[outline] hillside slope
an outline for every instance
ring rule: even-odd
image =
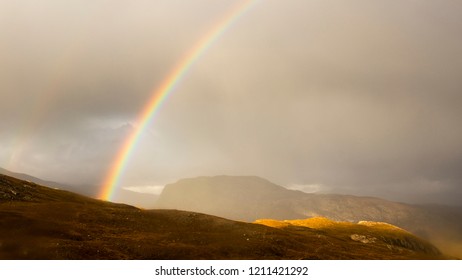
[[[0,174],[0,259],[438,259],[445,258],[431,244],[408,233],[400,233],[392,238],[382,238],[389,234],[387,228],[366,234],[366,229],[346,225],[341,233],[336,229],[330,230],[305,227],[301,231],[296,227],[283,227],[277,228],[260,224],[244,223],[198,213],[172,210],[143,210],[130,206],[100,201],[64,191],[52,189]],[[372,236],[374,242],[365,243],[354,239],[356,235]]]

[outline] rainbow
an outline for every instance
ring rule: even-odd
[[[227,29],[258,2],[258,0],[245,0],[239,2],[236,6],[227,13],[222,20],[221,20],[193,46],[170,72],[159,86],[152,91],[151,97],[147,104],[141,111],[136,121],[137,125],[131,133],[125,140],[118,152],[108,173],[105,178],[98,197],[103,200],[111,200],[114,194],[128,161],[138,142],[144,130],[154,117],[156,113],[165,101],[169,97],[185,75],[192,66],[210,47]]]

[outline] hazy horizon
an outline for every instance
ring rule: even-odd
[[[119,189],[162,186],[187,177],[223,175],[255,175],[290,188],[379,197],[401,202],[462,205],[462,100],[460,75],[462,71],[461,3],[450,1],[342,1],[268,0],[259,2],[231,26],[193,66],[144,132],[121,179]],[[18,1],[0,0],[0,93],[0,167],[52,181],[84,186],[101,184],[121,144],[136,124],[135,119],[153,91],[187,51],[239,1],[200,0],[187,2],[177,0],[147,1]]]

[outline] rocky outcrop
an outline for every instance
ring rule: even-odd
[[[349,237],[354,241],[357,241],[366,244],[371,243],[375,243],[377,239],[378,238],[363,235],[357,234],[353,234]]]

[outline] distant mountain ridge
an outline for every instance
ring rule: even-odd
[[[0,174],[2,174],[23,180],[50,187],[60,189],[71,191],[90,196],[97,196],[97,188],[90,186],[78,186],[46,180],[37,177],[22,173],[18,173],[10,171],[0,167]]]
[[[196,178],[182,179],[175,183],[166,185],[155,206],[159,208],[169,208],[184,209],[221,216],[236,220],[240,220],[250,222],[263,217],[270,217],[276,219],[282,219],[303,218],[303,215],[286,207],[281,201],[287,200],[291,201],[304,193],[297,191],[289,191],[284,188],[259,177],[249,176],[242,177],[218,176],[216,177],[200,177]]]
[[[55,188],[62,188],[63,184],[58,183],[56,182],[44,180],[41,179],[27,174],[21,173],[12,172],[3,168],[0,167],[0,174],[2,174],[17,178],[23,180],[33,182],[37,184],[44,185]]]
[[[357,222],[364,220],[384,222],[396,225],[429,240],[454,254],[462,251],[462,214],[457,208],[440,206],[425,206],[405,204],[372,197],[361,197],[349,195],[323,194],[311,194],[290,190],[272,183],[262,178],[249,176],[217,176],[182,179],[175,183],[166,185],[156,204],[157,208],[174,209],[192,211],[221,216],[226,218],[251,222],[257,219],[271,219],[280,220],[303,219],[322,216],[337,221],[344,221]]]

